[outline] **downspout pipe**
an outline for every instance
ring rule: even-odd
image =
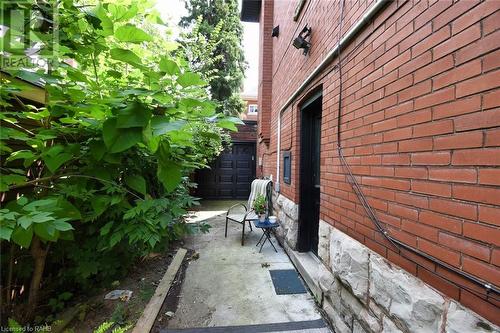
[[[307,87],[315,78],[319,74],[337,57],[339,50],[341,50],[348,45],[351,41],[371,20],[385,5],[392,0],[377,0],[368,10],[342,38],[338,44],[332,48],[328,54],[299,87],[288,99],[280,109],[279,114],[277,128],[278,132],[277,141],[277,151],[276,172],[275,191],[280,193],[280,172],[281,150],[281,128],[282,116],[284,112],[292,103]]]

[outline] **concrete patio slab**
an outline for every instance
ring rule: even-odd
[[[216,216],[221,215],[226,213],[228,208],[237,203],[242,203],[246,205],[246,201],[236,200],[203,200],[200,205],[196,207],[188,213],[187,223],[196,223],[200,222],[205,221]]]
[[[259,254],[256,244],[263,232],[259,229],[246,232],[245,246],[240,246],[241,224],[229,223],[228,237],[224,238],[225,217],[217,216],[204,221],[212,226],[210,233],[193,235],[186,239],[185,246],[199,252],[199,259],[190,262],[182,288],[177,311],[168,324],[168,329],[211,327],[281,323],[318,320],[321,316],[310,293],[289,295],[276,295],[269,272],[272,269],[294,269],[293,265],[274,237],[273,242],[278,250],[277,254],[268,243]]]

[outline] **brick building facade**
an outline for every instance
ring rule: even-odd
[[[258,104],[257,96],[241,95],[244,102],[244,112],[240,115],[240,119],[246,124],[242,125],[237,125],[238,131],[236,132],[230,132],[231,137],[233,141],[242,142],[256,142],[257,136]]]
[[[258,160],[257,175],[272,177],[276,186],[274,205],[282,226],[277,234],[339,332],[378,332],[383,331],[448,332],[495,331],[500,320],[500,158],[500,1],[405,0],[391,1],[293,0],[243,0],[242,19],[260,22],[259,119],[257,151]],[[304,158],[306,119],[311,112],[311,102],[320,118],[319,181],[316,185],[319,195],[319,225],[311,229],[303,224],[311,223],[311,206],[306,206],[304,196],[306,168],[312,168]],[[306,24],[311,28],[310,49],[306,56],[291,44]],[[341,90],[340,144],[347,166],[342,163],[337,146],[340,86]],[[369,209],[390,237],[399,243],[393,245],[370,219]],[[303,236],[312,230],[317,234],[312,236],[312,253],[303,247]],[[348,167],[359,186],[362,197],[349,181]],[[272,30],[279,25],[279,36],[271,37]],[[284,182],[284,172],[289,172],[290,181]],[[341,40],[340,62],[336,48]],[[363,196],[371,208],[362,205]]]

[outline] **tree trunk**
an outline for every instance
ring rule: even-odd
[[[32,240],[31,249],[31,254],[33,258],[34,262],[34,269],[33,274],[31,280],[29,292],[27,312],[27,320],[29,321],[34,318],[35,312],[37,305],[39,292],[44,270],[48,248],[44,249],[42,246],[40,239],[35,235]]]
[[[6,297],[5,301],[7,306],[10,306],[11,302],[11,291],[12,287],[13,271],[14,261],[15,249],[14,247],[15,245],[11,243],[10,245],[9,262],[8,273],[6,291]]]

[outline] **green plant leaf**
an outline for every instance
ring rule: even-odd
[[[235,124],[244,125],[244,123],[240,118],[232,116],[228,116],[228,117],[223,118],[223,120],[227,120],[233,122]]]
[[[120,242],[123,236],[121,233],[117,232],[116,232],[112,234],[109,241],[109,245],[111,248],[115,246],[118,242]]]
[[[42,210],[49,211],[53,211],[55,207],[56,209],[57,207],[57,198],[55,197],[51,197],[43,199],[42,199],[30,202],[23,207],[24,210],[31,212],[36,212]]]
[[[176,75],[180,73],[180,71],[179,67],[176,62],[172,60],[165,57],[162,57],[159,64],[160,68],[161,71],[165,72],[170,75]]]
[[[74,81],[83,82],[88,82],[88,80],[86,76],[80,70],[70,67],[66,69],[68,77]]]
[[[32,161],[36,159],[36,158],[35,154],[31,151],[27,150],[20,150],[12,153],[6,160],[8,162],[19,159],[23,159]]]
[[[100,161],[104,155],[106,151],[106,147],[104,143],[103,142],[99,140],[100,141],[94,141],[90,142],[89,146],[90,150],[90,154],[94,157],[95,160]]]
[[[27,229],[33,224],[33,219],[28,215],[24,215],[20,217],[17,222],[22,228]]]
[[[66,162],[70,160],[73,156],[69,153],[64,152],[53,156],[49,155],[43,155],[42,158],[45,163],[50,171],[54,173]]]
[[[33,235],[33,229],[34,228],[30,227],[28,229],[20,228],[16,228],[12,234],[11,239],[17,244],[25,248],[29,248]]]
[[[146,182],[144,178],[142,176],[138,175],[129,175],[125,177],[125,182],[129,187],[138,192],[144,195],[148,194],[147,193],[146,186]]]
[[[57,240],[59,235],[59,231],[51,224],[53,223],[43,223],[41,224],[35,224],[34,227],[34,233],[38,236],[43,240],[48,241],[55,241]]]
[[[64,198],[60,196],[57,200],[57,206],[59,209],[54,214],[55,216],[60,218],[64,218],[68,220],[80,220],[81,218],[81,214],[79,210],[74,205]]]
[[[9,241],[11,238],[12,232],[13,234],[13,229],[5,226],[1,226],[0,224],[0,239],[3,239]]]
[[[184,87],[193,86],[203,86],[207,84],[204,80],[202,80],[199,74],[194,73],[190,72],[186,72],[178,77],[177,81],[180,85]]]
[[[28,199],[24,196],[22,196],[18,198],[16,202],[17,202],[18,205],[23,206],[27,204],[28,203]]]
[[[35,214],[31,217],[33,222],[34,223],[42,223],[55,220],[56,219],[52,216],[52,212],[40,212]]]
[[[111,228],[112,227],[114,222],[109,222],[103,226],[100,230],[100,235],[103,236],[107,235],[110,232]]]
[[[116,127],[119,128],[144,127],[148,124],[151,117],[151,111],[142,104],[138,102],[133,102],[124,109],[119,111],[117,118]]]
[[[142,140],[142,129],[138,128],[118,129],[116,125],[118,119],[114,118],[110,118],[104,122],[103,127],[103,138],[106,145],[111,153],[117,153],[128,149],[136,144]]]
[[[113,23],[109,17],[107,15],[105,10],[102,5],[98,4],[95,9],[96,16],[99,18],[103,33],[104,36],[109,36],[113,34]]]
[[[110,54],[112,59],[124,62],[130,64],[134,66],[139,66],[139,68],[143,68],[142,63],[140,58],[137,54],[132,51],[125,49],[119,48],[115,48],[110,50]]]
[[[130,24],[126,24],[116,29],[115,36],[119,41],[126,42],[138,43],[146,41],[151,41],[154,39],[150,35],[141,29],[135,26]]]
[[[158,167],[157,174],[159,179],[162,183],[167,191],[171,192],[178,186],[182,179],[181,167],[177,164],[172,162],[168,162],[166,163],[160,163]]]
[[[98,196],[93,196],[90,200],[91,205],[95,213],[96,217],[101,215],[106,209],[109,205],[110,199],[108,196],[102,195],[96,195]]]
[[[231,121],[226,119],[222,119],[218,121],[217,122],[217,126],[233,131],[237,131],[237,129],[236,125]]]
[[[71,224],[70,224],[66,222],[62,219],[59,219],[55,221],[51,224],[58,230],[61,231],[65,231],[74,230],[74,229]]]
[[[20,175],[12,174],[8,175],[0,174],[0,192],[8,191],[10,185],[16,185],[23,184],[26,182],[26,178],[24,175]]]
[[[137,13],[137,6],[133,5],[128,8],[125,6],[120,5],[111,3],[110,5],[109,3],[108,9],[112,16],[115,22],[116,21],[128,20],[134,17]]]
[[[163,116],[154,116],[151,120],[151,128],[153,132],[153,135],[156,136],[163,135],[171,131],[178,130],[182,128],[186,123],[187,122],[183,120],[179,120],[171,121],[169,117]]]
[[[26,329],[22,327],[18,322],[11,318],[9,318],[8,321],[8,326],[11,330],[13,332],[21,332]]]

